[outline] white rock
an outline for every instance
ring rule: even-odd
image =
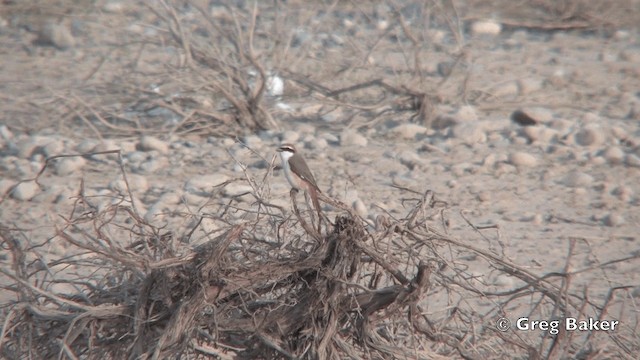
[[[340,136],[340,146],[358,146],[362,147],[367,146],[368,142],[367,138],[360,134],[356,130],[350,129],[345,129]]]
[[[405,123],[395,127],[390,130],[392,134],[399,137],[403,139],[415,139],[417,134],[423,134],[427,133],[428,129],[426,127],[411,123]]]
[[[55,171],[58,176],[66,176],[78,171],[86,164],[86,160],[80,156],[73,156],[75,157],[70,157],[58,159],[55,165]]]
[[[358,199],[353,202],[352,207],[360,217],[365,218],[367,218],[368,214],[368,210],[366,206],[362,200]]]
[[[268,94],[273,97],[278,97],[283,95],[284,89],[284,83],[283,79],[276,75],[271,74],[267,78],[267,83],[266,85]]]
[[[594,180],[592,176],[588,174],[578,171],[572,171],[565,177],[564,182],[567,186],[573,187],[575,188],[580,187],[584,187],[588,186],[592,184]]]
[[[609,147],[604,151],[603,156],[610,164],[620,164],[624,161],[625,155],[624,151],[619,147],[617,146],[612,146],[610,147]]]
[[[169,145],[165,142],[157,138],[150,136],[143,136],[139,143],[139,148],[144,151],[150,151],[154,150],[160,152],[158,153],[167,154],[169,151]]]
[[[603,144],[606,140],[605,134],[602,128],[596,125],[594,126],[587,126],[579,131],[575,135],[575,140],[577,144],[584,146],[598,146]]]
[[[102,10],[108,13],[121,13],[124,11],[125,7],[122,1],[113,0],[109,0],[102,6]]]
[[[497,35],[501,33],[502,28],[501,24],[491,20],[485,20],[481,21],[475,21],[471,26],[471,33],[478,35]]]
[[[25,201],[31,200],[40,190],[40,187],[33,181],[26,181],[28,182],[23,182],[16,186],[11,193],[11,197],[18,200]]]

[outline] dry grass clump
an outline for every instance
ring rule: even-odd
[[[325,231],[319,234],[296,205],[293,192],[294,216],[274,210],[265,199],[244,210],[230,205],[213,214],[204,214],[193,228],[178,233],[168,228],[159,228],[144,221],[126,196],[99,211],[80,193],[64,226],[40,245],[26,238],[26,230],[0,226],[2,246],[12,255],[11,267],[0,270],[13,281],[2,290],[14,292],[16,300],[3,309],[4,320],[0,334],[0,353],[6,359],[77,358],[217,358],[264,359],[287,358],[333,359],[341,358],[432,359],[445,357],[468,358],[499,358],[515,356],[534,358],[561,358],[603,353],[620,358],[633,358],[640,346],[629,311],[619,295],[628,289],[612,288],[604,304],[590,299],[586,288],[576,289],[571,282],[573,275],[587,271],[603,271],[607,263],[572,272],[569,268],[573,249],[569,249],[566,271],[537,276],[494,251],[482,250],[436,229],[446,222],[443,205],[429,191],[417,197],[405,218],[396,220],[380,215],[374,230],[339,202],[324,196],[323,200],[343,211],[331,224],[324,218]],[[499,331],[496,327],[497,318],[520,316],[543,319],[574,317],[617,318],[623,322],[614,333],[561,332],[553,337],[543,332]],[[513,286],[503,291],[487,284],[488,274],[472,274],[464,260],[471,258],[486,264],[491,273],[513,278]],[[204,218],[228,224],[219,231],[206,234],[201,246],[190,245]],[[66,255],[47,259],[41,249],[61,243],[66,247]],[[637,255],[616,262],[634,261]]]

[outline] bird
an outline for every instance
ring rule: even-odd
[[[304,159],[292,144],[284,143],[277,150],[280,154],[285,175],[292,188],[298,190],[302,190],[308,193],[317,212],[319,217],[321,216],[320,207],[317,194],[321,192],[312,173]]]

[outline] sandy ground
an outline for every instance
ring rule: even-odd
[[[156,71],[161,80],[180,78],[174,70],[179,49],[150,45],[139,54],[138,75],[129,75],[134,46],[114,47],[114,43],[162,33],[139,6],[110,0],[99,4],[97,13],[79,12],[61,15],[54,9],[5,12],[0,20],[0,123],[0,190],[4,193],[21,180],[32,178],[42,167],[47,156],[120,149],[140,214],[155,224],[169,223],[177,233],[189,227],[182,217],[167,215],[166,211],[184,212],[212,211],[213,186],[237,178],[218,195],[216,205],[253,189],[244,181],[248,177],[268,184],[270,202],[288,208],[288,185],[281,171],[267,172],[280,142],[294,142],[301,150],[324,192],[353,206],[371,224],[380,213],[400,219],[406,215],[405,199],[414,199],[429,189],[445,204],[446,230],[454,237],[492,251],[540,275],[552,272],[577,271],[571,285],[588,293],[591,300],[603,304],[611,287],[630,287],[615,297],[619,308],[637,303],[640,292],[640,47],[638,27],[628,26],[561,30],[521,26],[495,16],[470,15],[469,9],[461,5],[463,53],[457,58],[450,53],[459,41],[447,27],[434,25],[426,38],[433,42],[419,56],[428,85],[423,88],[439,100],[433,105],[431,123],[409,123],[410,112],[397,112],[378,117],[313,96],[295,96],[298,84],[285,74],[286,60],[262,59],[284,78],[285,96],[265,99],[280,129],[241,134],[238,138],[149,131],[115,135],[120,130],[105,131],[103,140],[78,115],[83,100],[95,108],[103,106],[126,117],[126,111],[137,111],[141,129],[155,122],[173,121],[165,112],[135,109],[136,98],[124,101],[102,87],[135,76],[143,89]],[[40,186],[28,181],[10,192],[0,205],[0,225],[22,231],[17,240],[34,245],[45,242],[70,213],[82,183],[87,195],[95,195],[95,207],[105,206],[125,190],[114,154],[60,159],[51,163],[39,180]],[[379,9],[367,13],[370,23],[360,24],[359,17],[332,13],[342,25],[334,34],[315,36],[298,29],[299,41],[308,41],[316,59],[288,64],[297,69],[313,69],[318,59],[353,66],[350,56],[358,57],[361,81],[381,77],[392,81],[406,76],[414,61],[403,52],[374,48],[378,38],[393,43],[396,31],[385,32],[393,19]],[[489,284],[503,290],[515,286],[512,279],[494,274],[482,260],[461,259],[470,274],[481,276]],[[54,241],[38,252],[49,261],[65,255],[66,247]],[[630,311],[621,318],[612,313],[607,315],[632,329],[638,325],[638,312]],[[512,119],[516,110],[528,115],[536,124],[525,127]],[[355,83],[337,72],[333,88]],[[246,195],[236,199],[240,207],[250,207],[254,198]],[[12,259],[3,244],[2,265],[7,270]],[[157,80],[163,96],[175,89]],[[442,219],[434,219],[434,226],[442,227]],[[575,240],[575,248],[568,254],[570,241]],[[412,46],[406,38],[398,46]],[[638,10],[638,3],[630,2],[631,9]]]

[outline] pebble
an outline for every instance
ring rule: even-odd
[[[93,152],[96,147],[98,143],[99,142],[93,139],[86,139],[81,142],[75,147],[76,151],[81,154]]]
[[[527,126],[522,129],[523,133],[530,142],[539,142],[545,144],[553,142],[558,136],[558,134],[556,130],[548,128],[544,126]]]
[[[57,24],[49,21],[39,30],[38,37],[35,43],[39,45],[49,46],[53,46],[60,50],[65,50],[75,46],[75,40],[69,28],[62,24]]]
[[[33,202],[46,203],[54,203],[59,200],[59,196],[66,190],[66,186],[57,184],[53,184],[47,188],[37,194],[31,199]]]
[[[483,20],[479,21],[475,21],[471,26],[471,32],[476,35],[497,35],[501,33],[502,28],[501,24],[491,20]]]
[[[502,98],[511,98],[516,97],[519,93],[519,87],[517,81],[507,81],[496,85],[490,90],[490,94],[495,97]]]
[[[604,217],[603,221],[606,226],[612,227],[616,227],[624,224],[625,220],[623,216],[619,214],[615,213],[610,213]]]
[[[185,191],[196,195],[203,196],[210,196],[215,187],[229,180],[229,178],[227,175],[219,173],[213,173],[204,175],[196,176],[188,180],[185,185],[184,188]]]
[[[477,121],[478,119],[477,111],[476,111],[475,107],[474,107],[470,105],[466,105],[461,107],[456,111],[454,116],[456,120],[463,122],[470,122]]]
[[[617,146],[613,146],[609,147],[604,151],[603,156],[610,164],[615,165],[620,164],[624,161],[625,155],[624,151],[621,148]]]
[[[407,123],[396,126],[389,131],[394,135],[400,138],[405,139],[415,139],[417,135],[426,134],[428,130],[426,127],[416,124],[410,123]]]
[[[283,132],[281,136],[281,143],[286,143],[295,144],[300,138],[300,134],[297,132],[292,130],[288,130],[284,132]]]
[[[3,198],[4,196],[11,187],[15,185],[15,182],[6,178],[2,178],[1,180],[0,178],[0,198]]]
[[[15,187],[11,193],[11,197],[17,200],[24,201],[29,201],[40,191],[40,187],[33,181],[26,181],[28,182],[23,182],[19,184]]]
[[[140,164],[135,170],[140,173],[146,173],[148,174],[167,169],[168,165],[168,160],[164,157],[156,157],[148,160]]]
[[[588,126],[578,131],[575,135],[575,139],[576,143],[582,146],[597,146],[601,145],[605,142],[606,138],[602,128],[596,125],[597,126]]]
[[[361,199],[357,199],[352,203],[352,207],[360,217],[365,218],[367,218],[368,214],[368,210],[366,206],[362,200]]]
[[[340,146],[358,146],[363,147],[367,146],[368,142],[367,138],[360,134],[356,130],[350,129],[345,129],[340,136]]]
[[[619,200],[626,202],[628,202],[632,199],[633,195],[633,191],[630,187],[622,185],[616,188],[612,191],[612,195],[616,196]]]
[[[102,6],[102,10],[108,13],[118,14],[123,12],[125,8],[125,7],[122,1],[113,0],[109,0]]]
[[[130,190],[135,193],[141,194],[146,192],[148,189],[148,183],[146,177],[138,174],[127,174],[127,179],[129,183]],[[120,174],[118,177],[109,183],[109,188],[114,191],[125,194],[127,191],[127,187],[123,178]]]
[[[257,149],[261,148],[263,144],[263,140],[257,135],[252,134],[252,135],[245,136],[243,139],[243,143],[249,148],[254,150]]]
[[[640,167],[640,157],[634,154],[627,154],[625,158],[625,164],[632,167]]]
[[[314,138],[308,141],[307,144],[310,149],[314,150],[322,150],[327,148],[328,147],[328,143],[326,139],[322,138],[315,138],[314,136]]]
[[[13,133],[10,130],[6,125],[2,124],[1,126],[0,124],[0,138],[1,138],[5,141],[9,141],[13,139],[14,137]]]
[[[591,175],[578,171],[572,171],[565,177],[564,181],[565,185],[575,188],[581,187],[585,187],[591,185],[595,179]]]
[[[42,147],[42,150],[45,156],[48,157],[59,155],[63,154],[65,147],[62,141],[57,139],[54,139],[49,142]]]
[[[167,154],[169,151],[169,145],[165,142],[155,137],[149,136],[143,136],[140,140],[139,145],[139,149],[143,151],[151,151],[155,150],[162,154]]]
[[[228,197],[237,197],[241,195],[241,199],[246,199],[253,198],[250,193],[253,193],[253,188],[249,185],[237,182],[228,184],[224,187],[224,195]]]
[[[66,176],[78,171],[86,164],[86,160],[80,156],[75,156],[73,157],[69,157],[58,159],[55,165],[55,173],[59,176]]]
[[[408,150],[405,150],[401,152],[398,156],[400,163],[412,170],[418,166],[423,165],[423,161],[421,157],[416,153],[412,151]]]
[[[530,78],[526,78],[524,79],[520,79],[518,82],[520,93],[522,95],[528,95],[535,92],[542,90],[544,87],[544,82],[542,79]]]
[[[457,125],[453,127],[452,135],[456,138],[469,145],[473,145],[477,143],[484,143],[487,141],[487,137],[483,127],[476,123],[463,123]]]

